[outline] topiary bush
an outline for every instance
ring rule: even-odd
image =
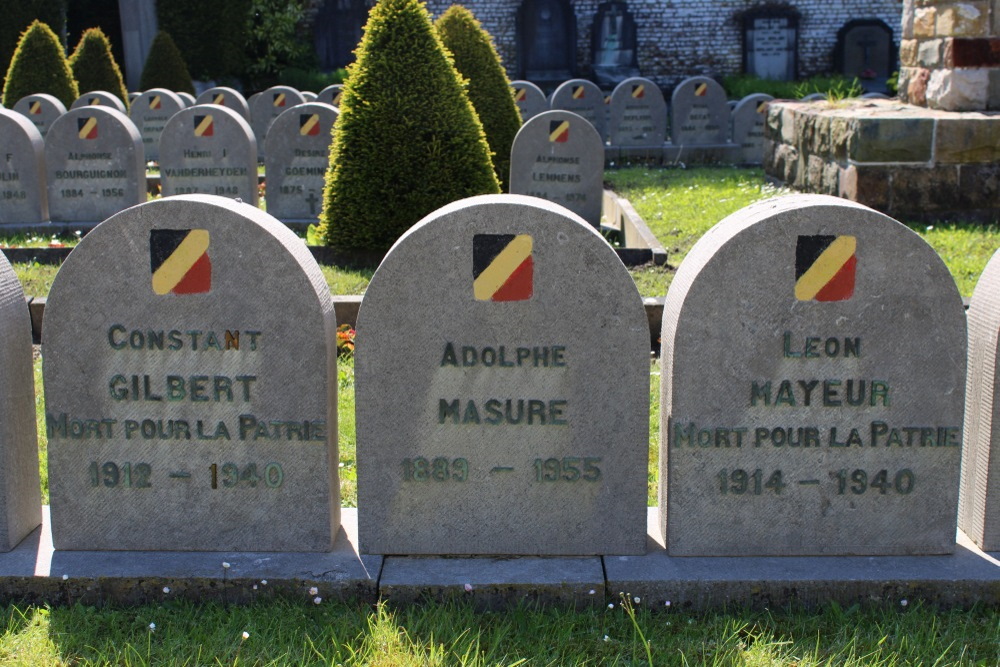
[[[444,45],[452,54],[456,69],[467,81],[467,93],[482,123],[492,155],[494,170],[504,192],[509,191],[510,152],[514,138],[521,126],[521,116],[513,97],[509,81],[491,37],[467,8],[453,4],[435,23]]]
[[[56,35],[47,25],[35,20],[22,35],[7,71],[3,94],[3,105],[11,109],[20,98],[31,94],[46,93],[55,96],[68,108],[80,94],[67,61],[62,47]]]
[[[500,192],[482,127],[423,4],[417,0],[382,0],[371,10],[355,63],[350,65],[335,129],[319,231],[327,243],[340,250],[385,252],[401,234],[427,214],[448,203],[468,196]]]
[[[128,94],[118,65],[113,58],[110,41],[100,28],[90,28],[84,32],[68,62],[81,93],[98,90],[106,91],[120,98],[128,110],[129,106]]]
[[[171,35],[183,55],[188,71],[196,78],[202,80],[212,79],[230,81],[241,75],[245,67],[245,52],[248,42],[247,26],[252,0],[162,0],[155,3],[159,28]]]
[[[8,69],[22,34],[34,20],[38,20],[50,27],[57,36],[64,30],[64,19],[66,11],[66,0],[0,0],[0,89],[4,84],[4,75]]]
[[[154,88],[165,88],[174,92],[186,92],[194,94],[195,90],[185,62],[177,46],[169,34],[161,30],[155,37],[146,60],[140,79],[140,86],[142,90],[148,90]]]

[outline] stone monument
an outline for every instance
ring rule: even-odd
[[[265,163],[267,211],[281,221],[303,221],[316,222],[321,211],[326,172],[330,166],[329,157],[333,126],[339,114],[337,108],[325,103],[311,102],[290,108],[273,121],[265,141],[267,146]]]
[[[13,223],[40,223],[48,220],[47,188],[45,184],[44,143],[41,133],[27,118],[15,111],[0,109],[0,224]]]

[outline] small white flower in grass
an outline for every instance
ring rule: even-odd
[[[68,580],[68,574],[63,574],[62,577],[63,581]]]
[[[311,587],[309,590],[309,595],[314,596],[318,595],[318,588],[316,587]]]
[[[164,594],[169,594],[170,592],[170,588],[165,586],[165,587],[162,588]]]
[[[242,640],[247,640],[250,636],[249,632],[247,631],[243,631],[242,634]]]
[[[151,622],[148,627],[149,627],[150,632],[155,632],[156,628],[156,626],[155,622]]]
[[[231,566],[229,562],[222,562],[222,567],[225,569],[229,569]]]
[[[464,589],[466,592],[470,592],[474,590],[474,587],[469,583],[464,584]]]
[[[594,589],[590,589],[589,591],[589,595],[594,595],[596,594],[596,590]]]
[[[267,582],[266,578],[265,580],[261,580],[261,585],[262,585],[266,586],[268,582]]]
[[[604,635],[603,637],[603,641],[606,642],[610,641],[609,640],[609,636],[608,635]]]
[[[932,225],[926,227],[926,231],[932,231],[934,230],[934,226]]]
[[[258,590],[258,585],[254,584],[252,587],[252,590]]]
[[[639,596],[635,596],[633,599],[633,600],[635,604],[639,604],[641,602],[641,598]]]
[[[671,606],[671,602],[672,601],[668,600],[664,602],[666,607],[670,607]]]
[[[317,596],[313,598],[313,603],[317,605],[321,604],[322,600],[322,598],[318,596]]]
[[[907,599],[903,599],[900,601],[900,605],[904,607],[908,605],[908,601]]]
[[[614,609],[614,603],[609,603],[608,606],[609,609]]]

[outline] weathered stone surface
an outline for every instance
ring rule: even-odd
[[[75,109],[84,106],[107,106],[117,110],[123,113],[127,113],[125,106],[121,99],[109,92],[105,91],[91,91],[80,95],[72,104],[70,108]]]
[[[934,120],[930,118],[863,117],[855,118],[847,144],[847,154],[849,159],[858,163],[873,162],[877,163],[900,162],[914,162],[925,163],[931,160],[933,155],[934,129]]]
[[[515,101],[521,114],[522,120],[525,122],[532,117],[549,109],[548,101],[543,91],[536,85],[528,81],[518,80],[510,81],[510,84]]]
[[[442,208],[411,228],[391,249],[367,289],[358,319],[356,361],[359,536],[363,553],[402,554],[583,555],[641,552],[644,547],[647,429],[648,327],[640,296],[620,261],[596,230],[566,209],[542,200],[512,195],[471,197]],[[600,391],[593,391],[593,378],[605,378]]]
[[[920,67],[932,69],[941,66],[943,59],[943,45],[946,45],[951,40],[935,39],[920,42],[915,62],[905,64],[908,66]]]
[[[908,67],[913,67],[918,65],[918,41],[913,39],[903,39],[900,45],[900,65]]]
[[[938,119],[935,143],[935,159],[937,163],[988,163],[1000,161],[1000,117],[971,113]]]
[[[257,144],[250,126],[240,114],[225,106],[209,104],[187,108],[172,116],[161,135],[161,156],[160,160],[162,191],[164,196],[202,193],[239,198],[256,206],[258,201]]]
[[[671,140],[676,145],[718,144],[727,142],[730,123],[730,112],[725,91],[719,83],[708,77],[698,76],[685,79],[673,91],[671,99]]]
[[[988,93],[987,110],[996,111],[1000,110],[1000,68],[996,68],[989,71],[989,82]]]
[[[880,210],[887,210],[890,203],[890,170],[880,166],[870,166],[850,165],[841,174],[839,185],[839,196]]]
[[[947,40],[944,59],[946,67],[995,67],[1000,66],[1000,36],[994,38],[966,39],[957,38]]]
[[[890,207],[886,211],[919,211],[925,213],[956,211],[965,208],[966,195],[958,189],[958,167],[954,165],[939,165],[931,168],[902,166],[891,170],[891,182]]]
[[[936,34],[958,37],[978,37],[988,35],[989,27],[989,8],[987,0],[969,0],[938,8],[936,15]]]
[[[937,17],[936,7],[919,7],[915,9],[913,23],[913,36],[919,38],[927,38],[934,37],[936,33],[936,15]]]
[[[571,79],[561,84],[553,91],[550,102],[550,109],[568,111],[580,116],[589,122],[595,129],[602,140],[608,136],[607,119],[607,107],[604,94],[598,86],[592,82],[584,79]]]
[[[537,115],[524,124],[516,135],[511,152],[510,193],[539,197],[566,207],[598,229],[601,221],[604,163],[604,143],[594,126],[577,114],[562,110],[553,110]]]
[[[670,555],[908,555],[949,553],[954,551],[965,374],[966,329],[962,301],[947,267],[924,240],[901,224],[866,207],[819,195],[797,195],[765,201],[733,214],[704,236],[686,257],[671,286],[664,309],[660,476],[661,526]]]
[[[321,209],[325,175],[329,166],[329,150],[332,139],[332,129],[339,112],[333,105],[317,102],[313,102],[292,107],[276,118],[272,123],[265,141],[267,145],[265,162],[267,210],[272,215],[282,221],[300,220],[316,222]]]
[[[146,160],[158,161],[160,137],[167,122],[171,116],[187,106],[185,102],[177,95],[171,91],[160,88],[156,88],[144,92],[132,101],[129,112],[129,116],[138,130],[142,139]]]
[[[660,147],[665,142],[667,121],[666,104],[659,88],[650,80],[638,77],[627,79],[616,86],[611,96],[609,119],[609,138],[612,146],[651,146]]]
[[[987,69],[938,69],[931,72],[926,88],[927,107],[952,111],[971,111],[982,110],[986,108],[989,83],[989,74]]]
[[[732,142],[740,146],[740,161],[747,164],[760,164],[763,159],[763,147],[765,132],[765,125],[768,121],[768,102],[774,99],[772,96],[758,93],[749,95],[740,100],[732,112]]]
[[[901,90],[906,90],[905,97],[901,94],[902,100],[918,106],[927,106],[927,89],[931,74],[931,71],[925,68],[904,68],[901,78],[901,82],[906,84],[901,86]]]
[[[223,86],[217,86],[203,91],[196,99],[195,104],[213,104],[227,107],[237,112],[245,119],[249,122],[250,118],[250,113],[247,101],[241,93],[232,88]]]
[[[76,107],[68,111],[53,122],[45,139],[45,163],[50,217],[52,221],[99,222],[124,209],[146,201],[145,176],[145,159],[141,137],[134,124],[124,113],[106,105]]]
[[[83,550],[264,551],[329,551],[338,529],[335,321],[328,287],[305,245],[285,226],[253,206],[218,197],[191,195],[156,200],[116,215],[85,236],[63,264],[48,298],[45,320],[45,381],[53,538],[56,549]]]
[[[13,110],[26,116],[39,130],[43,137],[47,134],[48,129],[54,120],[66,112],[65,105],[57,98],[48,94],[34,94],[22,98],[15,103]]]
[[[47,188],[45,182],[44,153],[44,141],[40,132],[26,117],[15,111],[0,109],[0,223],[40,223],[48,220]]]

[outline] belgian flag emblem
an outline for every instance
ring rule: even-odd
[[[553,143],[564,143],[568,141],[570,125],[568,120],[562,121],[550,121],[549,141]]]
[[[39,115],[42,113],[42,109],[40,101],[36,101],[30,102],[29,113],[33,115]]]
[[[97,97],[93,97],[89,99],[89,105],[97,106],[101,105],[101,98]]]
[[[212,103],[216,105],[225,106],[225,95],[222,93],[217,93],[214,97]]]
[[[188,229],[180,230],[159,229],[150,231],[150,262],[153,292],[159,295],[174,294],[191,294],[208,293],[211,288],[211,279],[212,267],[208,252],[210,236],[208,230],[200,229]]]
[[[214,136],[214,124],[212,115],[194,115],[194,135],[198,137],[209,137]]]
[[[645,91],[644,84],[634,84],[632,88],[631,96],[636,99],[644,98]]]
[[[848,300],[853,296],[855,284],[855,275],[857,262],[856,251],[857,242],[855,236],[814,235],[816,236],[799,236],[797,241],[795,269],[796,273],[795,295],[798,300],[805,301],[831,302]]]
[[[89,140],[98,139],[98,122],[96,117],[81,117],[77,119],[78,129],[78,135],[80,139]]]
[[[695,96],[699,97],[703,97],[707,95],[708,88],[708,84],[703,82],[697,85],[695,89]]]
[[[514,93],[514,98],[516,102],[522,102],[526,100],[527,96],[526,89],[524,88],[515,88]]]
[[[473,290],[476,301],[493,301],[500,302],[529,300],[533,293],[533,241],[530,235],[496,234],[478,234],[473,236]]]
[[[155,95],[150,99],[149,108],[152,109],[160,109],[162,105],[161,95]]]
[[[572,90],[572,99],[584,99],[586,90],[584,86],[580,85],[578,86],[574,86]]]
[[[300,135],[305,136],[318,136],[320,133],[319,114],[300,114]]]
[[[342,96],[343,95],[342,91],[338,91],[332,102],[334,106],[339,106],[341,102]]]
[[[764,113],[767,107],[768,103],[768,101],[763,101],[758,104],[756,111],[759,114]]]
[[[285,93],[273,93],[273,107],[282,107],[286,106],[286,97]]]

